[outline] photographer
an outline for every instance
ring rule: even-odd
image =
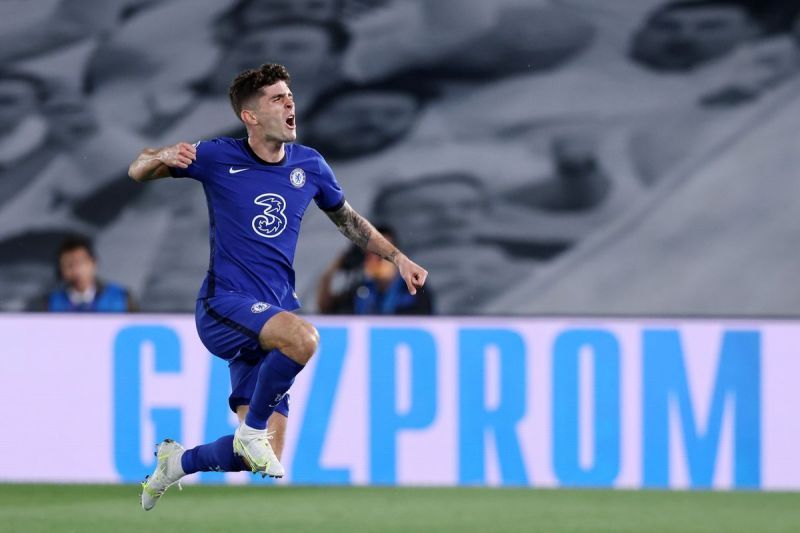
[[[323,314],[382,315],[426,315],[434,313],[430,289],[426,287],[418,291],[416,295],[409,294],[405,287],[405,283],[393,263],[385,260],[375,254],[362,252],[359,248],[353,246],[334,260],[326,269],[320,280],[317,293],[318,311]],[[396,239],[393,230],[386,226],[377,226],[377,230],[388,240],[394,244]],[[341,285],[343,289],[339,291],[334,290],[334,278],[342,274]]]

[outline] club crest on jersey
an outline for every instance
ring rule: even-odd
[[[254,313],[260,313],[265,311],[271,307],[271,305],[267,303],[263,302],[257,302],[251,306],[251,311]]]
[[[287,221],[284,211],[286,206],[286,200],[281,196],[274,193],[265,193],[255,198],[254,203],[260,206],[264,207],[263,213],[253,218],[252,222],[252,226],[255,232],[259,235],[266,238],[272,238],[276,237],[282,233],[286,227]]]
[[[299,188],[305,184],[306,180],[306,174],[302,168],[294,168],[290,174],[289,178],[291,183],[294,187]]]

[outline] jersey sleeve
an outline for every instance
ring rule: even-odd
[[[320,173],[318,184],[318,190],[314,198],[318,207],[324,211],[335,211],[341,208],[345,202],[344,194],[334,175],[333,171],[324,159],[320,155],[319,159]]]
[[[193,145],[196,147],[196,159],[187,168],[171,167],[169,168],[171,176],[177,178],[182,178],[186,177],[195,179],[202,182],[206,181],[210,175],[211,164],[216,154],[216,140],[210,141],[199,141]]]

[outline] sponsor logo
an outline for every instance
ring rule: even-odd
[[[248,168],[234,169],[233,167],[229,167],[229,173],[231,174],[235,174],[248,170]]]
[[[294,187],[298,188],[302,187],[306,181],[306,174],[302,168],[296,168],[292,170],[289,177],[291,183]]]
[[[253,218],[252,222],[252,226],[255,232],[259,235],[266,238],[274,238],[281,234],[284,230],[287,224],[287,220],[284,212],[286,205],[285,199],[280,195],[273,193],[266,193],[255,198],[254,203],[265,208],[261,214]]]

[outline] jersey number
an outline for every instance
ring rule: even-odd
[[[259,235],[266,238],[274,238],[281,234],[284,230],[287,224],[287,220],[284,212],[286,205],[285,199],[280,195],[273,193],[267,193],[258,196],[254,201],[255,205],[264,206],[263,213],[253,218],[252,222],[252,226],[255,232]]]

